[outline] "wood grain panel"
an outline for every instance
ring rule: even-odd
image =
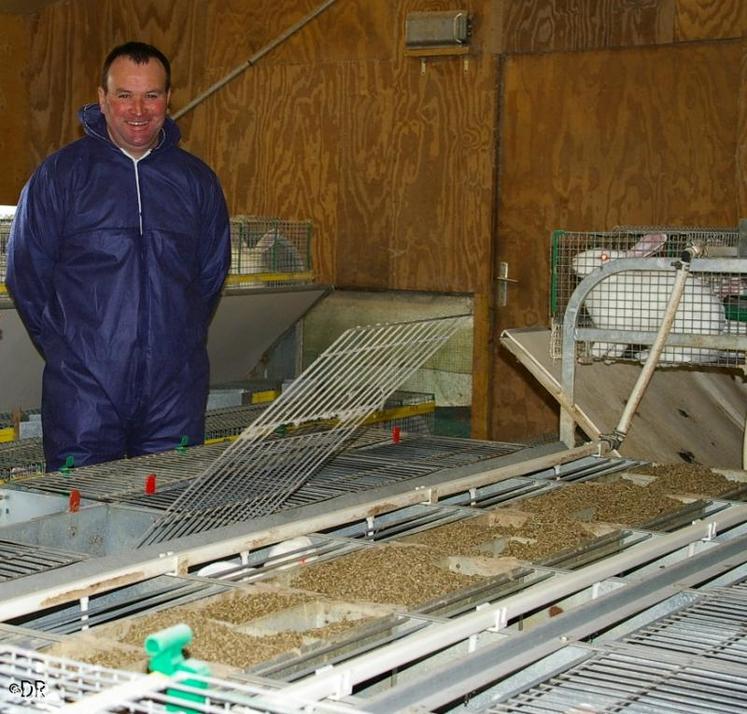
[[[422,63],[412,58],[400,66],[395,98],[393,198],[394,206],[394,242],[397,258],[393,263],[388,288],[430,290],[449,292],[473,291],[479,286],[481,269],[485,265],[491,239],[492,216],[491,209],[494,158],[495,94],[496,75],[493,59],[488,56],[466,62],[459,58],[446,58]]]
[[[741,0],[677,0],[676,25],[676,41],[686,41],[708,39],[721,39],[743,37],[747,32],[747,3]]]
[[[548,325],[548,240],[552,229],[601,230],[624,224],[736,225],[735,155],[742,48],[740,42],[631,50],[514,57],[507,61],[502,129],[498,259],[507,261],[520,283],[507,307],[499,312],[499,328]],[[497,382],[494,429],[499,437],[511,438],[516,409],[522,410],[518,421],[544,432],[554,422],[542,399],[530,394],[526,383],[499,352],[495,362],[513,376]],[[515,405],[511,421],[501,418],[508,404]]]
[[[391,3],[372,3],[344,0],[339,0],[287,41],[262,58],[264,64],[286,63],[301,64],[372,59],[390,59],[394,49],[394,21]],[[227,71],[247,60],[254,54],[321,5],[321,0],[228,0],[224,2],[210,2],[203,34],[199,41],[206,44],[206,54],[214,64]]]
[[[527,52],[592,49],[669,43],[673,40],[675,7],[676,0],[634,0],[630,3],[617,0],[535,0],[531,2],[509,2],[504,5],[503,27],[504,47],[507,52]]]
[[[205,159],[220,175],[232,213],[249,213],[257,215],[275,215],[291,219],[312,219],[315,225],[316,243],[315,265],[323,281],[331,281],[333,277],[337,203],[339,124],[340,89],[343,83],[344,68],[333,65],[311,67],[283,65],[257,67],[239,82],[214,97],[201,108],[201,120],[193,125],[187,148]]]
[[[394,76],[391,62],[350,63],[346,69],[341,110],[340,167],[335,283],[344,287],[381,287],[382,276],[388,282],[391,262],[397,259],[396,238],[393,234],[393,188],[392,177],[396,148],[393,142],[394,106]]]
[[[0,15],[3,32],[0,38],[0,153],[3,157],[5,165],[0,175],[0,205],[15,205],[21,190],[31,171],[31,158],[26,148],[29,141],[29,99],[26,88],[27,78],[25,71],[30,55],[30,23],[28,18],[10,15]]]
[[[87,102],[95,101],[101,60],[97,51],[100,41],[91,17],[93,6],[88,4],[59,3],[51,6],[35,19],[32,35],[31,58],[29,69],[29,91],[32,110],[31,121],[33,165],[37,164],[48,155],[81,135],[77,114],[78,108]]]
[[[747,98],[745,94],[747,87],[747,43],[742,41],[741,64],[740,62],[741,78],[740,87],[738,95],[738,113],[736,159],[736,181],[738,210],[737,215],[739,219],[747,218]]]

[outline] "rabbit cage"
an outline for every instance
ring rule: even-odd
[[[312,227],[311,221],[282,220],[278,218],[237,215],[230,219],[232,255],[230,272],[226,283],[228,287],[283,287],[311,283],[313,278],[311,261]]]
[[[695,248],[693,261],[667,342],[659,362],[666,364],[706,364],[731,367],[744,366],[747,329],[747,280],[746,261],[737,258],[741,232],[736,229],[714,229],[659,227],[620,227],[607,232],[582,232],[555,230],[551,237],[551,277],[550,286],[551,352],[554,359],[563,357],[564,329],[574,331],[573,343],[577,358],[588,359],[644,361],[648,354],[648,348],[660,326],[675,280],[674,265],[686,249]],[[579,284],[591,274],[600,279],[578,307],[572,297]],[[621,272],[611,265],[618,258],[636,258]],[[566,311],[573,302],[575,324],[570,326]],[[606,266],[606,271],[593,272]]]
[[[0,287],[3,287],[0,291],[0,296],[4,293],[4,285],[7,267],[7,252],[12,216],[3,215],[0,211]]]
[[[308,220],[282,220],[278,218],[237,215],[230,219],[232,255],[230,272],[226,283],[226,287],[284,287],[311,283],[313,278],[311,253],[312,241],[312,223]],[[7,250],[13,214],[10,210],[5,213],[0,206],[0,297],[6,292],[4,286],[7,264]]]

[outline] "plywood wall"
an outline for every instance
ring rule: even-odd
[[[498,320],[498,328],[545,325],[548,319],[549,237],[552,229],[608,230],[617,225],[669,225],[736,226],[739,215],[735,160],[739,120],[742,42],[724,42],[650,48],[516,56],[507,61],[504,79],[504,110],[502,118],[502,168],[498,234],[498,259],[508,262],[519,284]],[[514,403],[534,432],[553,428],[544,400],[517,375],[517,379],[496,382],[496,404]],[[495,350],[496,364],[513,369],[503,352]],[[511,434],[511,423],[495,426]]]
[[[343,286],[468,292],[476,290],[490,240],[493,151],[495,67],[492,56],[477,51],[466,65],[460,58],[445,58],[425,64],[402,53],[403,20],[407,11],[450,7],[447,1],[406,0],[393,3],[370,3],[359,0],[338,3],[180,121],[185,147],[207,160],[221,176],[232,211],[312,218],[318,231],[316,262],[321,280]],[[178,109],[319,5],[315,0],[200,2],[133,2],[81,0],[56,4],[39,16],[33,37],[34,159],[39,160],[78,134],[74,108],[95,97],[95,83],[101,59],[112,44],[135,37],[157,44],[172,58],[174,69],[173,109]]]
[[[747,13],[741,0],[639,0],[623,3],[612,0],[461,0],[475,18],[471,55],[420,61],[402,51],[404,20],[409,11],[454,8],[451,0],[340,0],[319,18],[180,121],[185,147],[209,161],[222,179],[232,211],[312,218],[316,227],[315,259],[320,279],[341,287],[474,293],[476,305],[473,422],[476,437],[525,438],[555,429],[556,410],[497,345],[502,327],[547,326],[547,245],[552,228],[607,228],[617,223],[656,222],[733,223],[747,208],[745,148],[743,36],[747,27]],[[75,112],[82,103],[94,100],[100,61],[112,45],[133,38],[155,43],[174,59],[174,110],[181,107],[318,5],[318,0],[63,0],[35,16],[28,33],[28,98],[31,120],[25,155],[16,168],[19,174],[79,134]],[[511,275],[519,280],[506,307],[496,305],[494,279],[499,261],[509,262]]]
[[[0,25],[2,29],[0,36],[0,155],[4,157],[4,166],[0,174],[0,205],[14,205],[32,167],[32,158],[29,152],[29,118],[30,108],[27,87],[28,75],[26,70],[29,61],[30,47],[29,21],[25,16],[0,14]]]

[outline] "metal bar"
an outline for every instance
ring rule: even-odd
[[[257,62],[264,56],[281,44],[332,5],[337,0],[324,0],[317,8],[286,30],[273,40],[262,48],[243,63],[239,65],[223,78],[216,82],[190,102],[172,115],[173,120],[177,120],[200,104],[207,98],[227,84]]]

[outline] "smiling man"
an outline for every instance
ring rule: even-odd
[[[10,234],[7,282],[16,305],[46,362],[43,380],[42,415],[47,470],[56,470],[67,462],[77,466],[174,448],[181,443],[202,443],[208,385],[207,328],[229,266],[230,242],[226,203],[217,177],[202,161],[178,147],[180,132],[167,113],[171,92],[170,62],[158,49],[144,43],[130,42],[113,49],[104,62],[98,94],[99,103],[84,106],[78,115],[86,135],[46,159],[24,187]]]

